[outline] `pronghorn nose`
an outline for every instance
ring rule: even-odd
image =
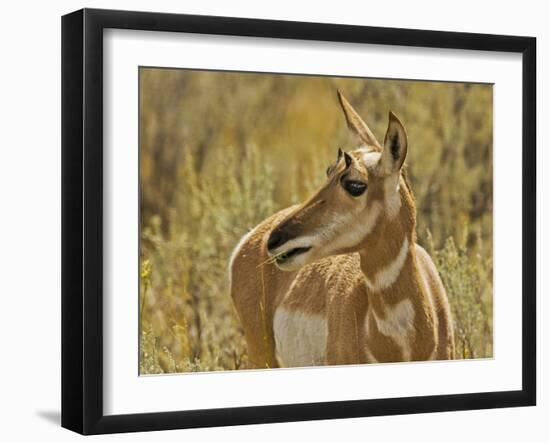
[[[285,243],[288,240],[289,236],[285,231],[282,231],[277,229],[277,230],[272,231],[272,232],[269,237],[267,243],[268,250],[273,250]]]

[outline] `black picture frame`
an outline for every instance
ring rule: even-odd
[[[535,405],[536,401],[536,38],[525,37],[310,23],[158,13],[83,9],[64,16],[62,20],[62,426],[83,434],[94,434],[339,418],[524,406]],[[118,415],[103,415],[103,402],[103,122],[103,31],[108,28],[307,40],[508,52],[522,54],[523,75],[522,122],[523,249],[522,268],[522,390],[510,391],[314,403]]]

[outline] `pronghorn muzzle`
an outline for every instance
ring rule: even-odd
[[[276,228],[278,229],[273,230],[270,235],[267,242],[267,246],[269,251],[273,251],[288,241],[291,237],[288,232],[280,228]]]
[[[305,253],[311,249],[310,245],[299,244],[301,243],[294,233],[293,234],[287,225],[283,224],[272,231],[267,240],[267,247],[269,255],[273,257],[277,264],[282,264],[290,261],[295,257],[301,254]]]

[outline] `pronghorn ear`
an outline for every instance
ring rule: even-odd
[[[338,98],[346,119],[347,126],[354,134],[358,139],[360,143],[378,147],[380,147],[380,145],[376,138],[370,129],[339,90],[337,92]]]
[[[389,114],[389,121],[387,131],[384,140],[384,146],[380,162],[380,166],[382,174],[390,174],[400,170],[406,158],[408,145],[407,135],[404,126],[394,113],[390,111]]]

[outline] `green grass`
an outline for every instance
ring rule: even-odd
[[[432,255],[446,287],[452,309],[458,358],[492,357],[492,90],[490,86],[416,82],[208,73],[149,69],[142,71],[140,114],[140,177],[141,195],[140,374],[243,369],[247,366],[246,344],[229,294],[227,264],[233,247],[246,232],[274,212],[306,198],[324,179],[325,168],[334,160],[337,147],[352,148],[335,96],[335,88],[341,89],[364,116],[380,139],[387,124],[387,109],[394,109],[406,126],[410,139],[408,170],[418,209],[418,240]]]

